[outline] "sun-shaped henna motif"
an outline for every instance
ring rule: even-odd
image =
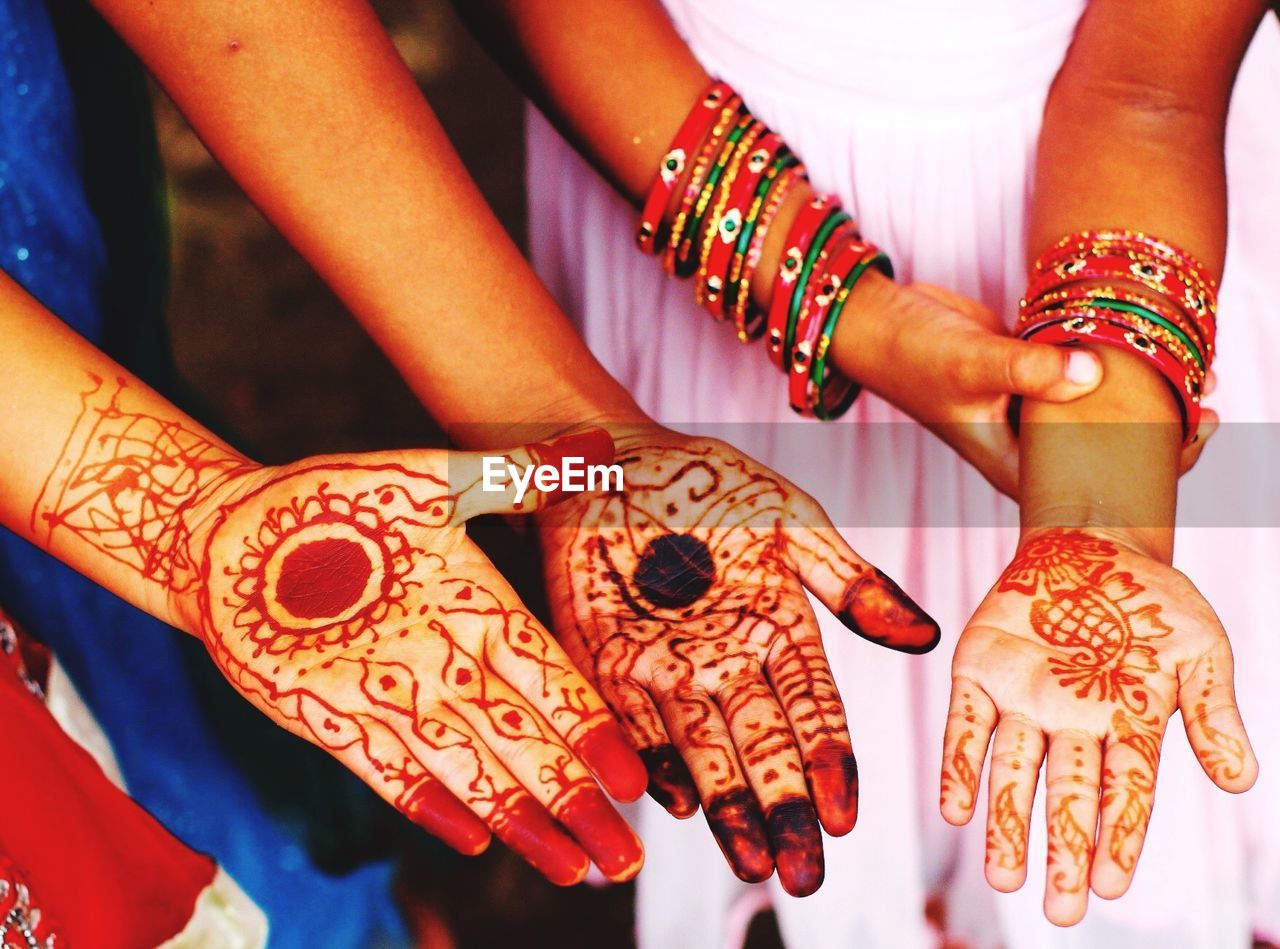
[[[392,506],[400,499],[397,491],[345,494],[331,491],[328,483],[320,482],[311,493],[265,513],[255,536],[243,538],[243,551],[235,566],[226,570],[232,590],[224,596],[223,605],[233,613],[232,625],[257,645],[258,652],[291,655],[302,647],[320,652],[330,647],[341,649],[371,636],[395,614],[404,617],[403,599],[414,582],[408,579],[420,550],[411,545]]]

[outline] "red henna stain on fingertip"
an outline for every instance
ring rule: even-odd
[[[755,796],[748,790],[740,788],[712,798],[706,808],[707,821],[719,846],[735,875],[745,882],[756,883],[765,881],[772,875],[774,868],[773,856],[765,830],[763,816]]]
[[[505,810],[494,829],[501,840],[552,883],[559,886],[571,886],[582,881],[589,869],[590,862],[586,854],[565,832],[546,809],[526,793]]]
[[[616,883],[632,878],[643,864],[644,850],[639,838],[604,794],[594,784],[584,784],[566,799],[558,814],[560,822],[573,834],[605,876]]]
[[[616,722],[607,721],[588,730],[576,744],[573,750],[596,776],[609,794],[616,799],[627,802],[636,800],[645,792],[649,779],[644,763],[626,738],[621,728]]]
[[[448,846],[465,855],[474,856],[484,852],[491,842],[491,835],[485,824],[444,786],[434,781],[424,781],[403,806],[404,813],[416,824],[440,839]]]
[[[639,754],[648,772],[649,777],[648,794],[677,819],[685,819],[697,813],[700,807],[700,798],[695,784],[685,762],[673,745],[667,744],[640,749]]]
[[[779,801],[769,808],[766,818],[767,826],[781,885],[790,896],[801,897],[812,895],[821,885],[825,875],[825,867],[821,831],[817,815],[812,803],[806,798],[797,796]]]
[[[916,654],[929,653],[940,641],[940,626],[890,578],[877,568],[860,575],[846,590],[838,616],[846,626],[865,639],[898,651]]]
[[[824,829],[832,836],[842,836],[848,834],[856,824],[858,813],[858,771],[855,757],[847,747],[836,741],[823,740],[810,752],[806,766],[808,780]]]

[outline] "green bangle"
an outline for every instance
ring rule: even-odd
[[[791,365],[790,355],[794,344],[796,328],[807,285],[817,260],[834,231],[843,224],[853,220],[845,210],[833,208],[816,232],[804,259],[803,265],[794,287],[790,301],[782,355],[784,371],[790,371]]]
[[[741,289],[739,279],[744,269],[745,257],[750,247],[751,240],[758,225],[760,216],[768,200],[769,193],[784,170],[799,164],[799,158],[787,151],[787,146],[783,145],[780,154],[758,185],[754,194],[752,207],[754,211],[744,222],[731,260],[730,279],[726,284],[724,309],[726,313],[732,313],[737,303]],[[733,277],[733,264],[737,264],[737,277]]]
[[[878,252],[863,258],[849,273],[826,318],[815,354],[810,373],[810,379],[817,393],[813,410],[815,417],[825,421],[837,419],[849,410],[861,391],[861,385],[849,378],[847,391],[841,393],[829,408],[825,403],[829,375],[827,365],[827,358],[836,327],[848,299],[857,283],[872,265],[887,277],[893,279],[894,273],[891,261],[884,253]]]
[[[675,275],[680,278],[688,278],[698,270],[699,258],[694,251],[702,224],[720,180],[737,149],[737,144],[756,119],[748,112],[730,133],[721,148],[720,156],[711,170],[694,206],[694,213],[687,222],[681,249],[684,255],[678,255],[675,264]]]
[[[1204,359],[1198,348],[1180,328],[1155,312],[1137,304],[1105,298],[1091,298],[1088,305],[1109,310],[1130,313],[1166,329],[1184,344],[1200,368],[1205,369]]]

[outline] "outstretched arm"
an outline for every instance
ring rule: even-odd
[[[1070,925],[1084,916],[1089,889],[1105,899],[1122,895],[1135,872],[1152,806],[1162,737],[1167,719],[1180,707],[1188,737],[1208,776],[1224,790],[1244,791],[1258,771],[1234,701],[1231,647],[1215,615],[1190,582],[1171,568],[1177,475],[1204,442],[1183,426],[1190,391],[1180,396],[1143,351],[1182,353],[1173,373],[1200,370],[1187,341],[1208,361],[1198,291],[1180,281],[1186,269],[1173,260],[1152,260],[1139,240],[1134,256],[1088,250],[1052,271],[1058,292],[1084,291],[1062,324],[1105,362],[1105,383],[1071,406],[1027,400],[1022,410],[1022,538],[1018,555],[976,613],[957,646],[943,770],[942,814],[957,824],[970,819],[988,742],[992,740],[986,877],[997,890],[1014,890],[1025,881],[1028,825],[1039,770],[1044,762],[1049,852],[1044,911],[1055,924]],[[1210,8],[1190,0],[1164,0],[1139,6],[1119,0],[1092,0],[1049,98],[1039,155],[1029,250],[1031,260],[1065,235],[1102,228],[1142,231],[1191,253],[1214,281],[1221,275],[1227,233],[1223,133],[1235,73],[1266,6],[1259,0],[1238,0]],[[1090,336],[1112,324],[1126,345],[1090,343]]]
[[[444,423],[547,424],[551,431],[588,419],[639,419],[634,403],[595,361],[489,210],[371,9],[363,0],[301,0],[285,4],[272,2],[95,0],[95,4],[141,56],[211,150],[266,215],[302,253],[380,344],[432,414]]]
[[[641,845],[591,778],[589,767],[615,796],[635,798],[645,787],[644,768],[604,704],[466,535],[463,523],[471,514],[512,510],[508,495],[478,493],[479,455],[411,451],[315,458],[273,469],[257,465],[208,433],[81,339],[0,273],[0,335],[13,355],[0,386],[0,521],[132,603],[201,639],[233,686],[277,724],[330,752],[412,819],[462,852],[477,853],[496,834],[555,883],[580,881],[591,858],[614,880],[633,876],[642,861]],[[565,454],[605,463],[613,448],[599,431],[512,451],[510,461],[551,463]],[[548,499],[539,492],[522,506],[530,511]]]
[[[557,127],[626,198],[640,207],[679,128],[711,81],[656,0],[601,0],[588,5],[566,0],[523,3],[518,0],[468,0],[455,6]],[[1011,392],[1058,400],[1074,398],[1097,384],[1096,363],[1082,353],[1069,373],[1068,354],[1005,338],[996,317],[977,304],[930,287],[903,288],[871,268],[854,285],[830,341],[830,361],[842,372],[931,427],[1007,494],[1016,491],[1017,447],[1003,424]],[[791,223],[816,194],[807,181],[799,180],[787,191],[762,240],[750,292],[757,307],[767,311],[778,283],[774,278],[787,251]],[[684,181],[694,175],[692,153],[687,158]]]

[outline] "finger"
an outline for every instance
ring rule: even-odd
[[[916,654],[931,651],[940,639],[940,627],[891,578],[859,557],[827,519],[816,503],[809,499],[799,502],[791,516],[800,526],[785,528],[786,554],[805,587],[850,629],[865,639],[898,651]]]
[[[645,765],[602,699],[573,665],[561,647],[538,622],[523,610],[505,611],[502,626],[490,655],[495,669],[514,689],[528,700],[566,741],[613,797],[626,801],[634,800],[643,794],[648,780]]]
[[[1129,888],[1143,846],[1154,802],[1155,780],[1160,758],[1161,736],[1159,719],[1142,719],[1118,710],[1114,714],[1106,742],[1102,764],[1101,817],[1090,881],[1093,892],[1103,899],[1116,899]]]
[[[986,877],[991,886],[1000,892],[1012,892],[1024,884],[1027,872],[1026,859],[1030,818],[1039,769],[1044,756],[1044,738],[1039,726],[1024,717],[1006,714],[1000,717],[994,735],[989,782],[986,869]]]
[[[809,797],[802,761],[789,724],[769,685],[762,677],[746,676],[726,683],[716,697],[749,784],[762,810],[780,883],[789,895],[800,897],[810,895],[820,887],[825,875],[821,831],[816,811]]]
[[[789,724],[800,754],[809,791],[823,827],[835,837],[850,833],[857,820],[858,804],[858,772],[842,704],[815,625],[805,634],[795,634],[779,641],[766,658],[765,671]]]
[[[414,789],[429,766],[445,788],[483,821],[506,844],[555,885],[567,886],[581,882],[590,866],[587,855],[554,820],[549,812],[527,792],[462,718],[443,708],[419,716],[413,679],[408,669],[398,664],[380,664],[366,668],[361,687],[376,705],[400,725],[398,729],[372,715],[342,715],[310,692],[296,693],[296,719],[305,736],[328,748],[383,795],[398,784]],[[386,752],[388,732],[409,753],[406,759]],[[369,774],[369,769],[388,780],[380,783]]]
[[[630,680],[602,680],[601,688],[606,700],[618,716],[629,739],[636,748],[648,774],[647,790],[650,796],[676,818],[686,819],[699,811],[699,793],[687,766],[667,732],[658,709],[644,689]]]
[[[1234,668],[1231,650],[1224,637],[1220,645],[1196,660],[1185,675],[1180,669],[1179,702],[1188,739],[1205,773],[1219,788],[1237,794],[1247,790],[1257,781],[1258,765],[1237,706],[1234,688]]]
[[[316,697],[303,692],[282,697],[284,706],[293,706],[296,716],[285,720],[297,723],[294,729],[304,738],[326,749],[381,796],[419,826],[459,852],[471,856],[480,854],[489,846],[491,835],[485,823],[434,777],[388,724],[369,716],[362,718],[339,712]]]
[[[1050,738],[1045,771],[1048,864],[1045,887],[1044,912],[1049,921],[1060,926],[1074,925],[1082,919],[1087,909],[1090,873],[1099,809],[1099,778],[1102,765],[1102,753],[1100,743],[1091,736],[1075,732],[1060,732]]]
[[[451,494],[455,497],[452,523],[459,523],[484,514],[529,513],[568,499],[575,491],[608,489],[617,480],[616,487],[621,488],[621,475],[607,470],[614,458],[613,438],[603,429],[592,428],[546,442],[534,443],[504,452],[450,452],[448,456],[448,480]]]
[[[943,744],[944,748],[941,783],[940,811],[948,823],[959,826],[969,822],[975,809],[980,779],[987,750],[997,717],[996,707],[981,687],[971,680],[964,678],[954,678],[952,685],[951,698]]]
[[[607,878],[618,881],[632,878],[643,863],[643,848],[638,838],[548,722],[499,676],[485,671],[478,662],[455,645],[446,668],[446,675],[459,696],[449,707],[466,721],[509,771],[574,837]]]
[[[994,333],[1004,334],[1005,330],[999,315],[993,310],[977,301],[944,287],[925,283],[911,284],[910,289],[963,314],[976,324]]]
[[[772,874],[774,863],[759,803],[746,782],[726,724],[717,706],[706,692],[687,689],[655,697],[667,731],[673,737],[697,786],[708,825],[735,875],[747,882],[763,882]]]
[[[1209,440],[1219,427],[1220,419],[1215,411],[1206,408],[1202,409],[1200,421],[1196,431],[1189,442],[1183,446],[1180,462],[1180,474],[1184,474],[1192,468],[1198,461]]]
[[[1052,402],[1069,402],[1094,390],[1102,380],[1102,365],[1095,355],[1083,349],[1028,342],[994,335],[970,353],[959,369],[961,386],[974,393],[1018,395]]]

